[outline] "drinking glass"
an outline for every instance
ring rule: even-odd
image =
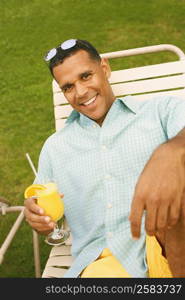
[[[55,223],[56,221],[56,225],[53,231],[46,237],[45,242],[50,245],[60,245],[64,243],[69,237],[69,231],[61,228],[60,229],[57,222],[64,217],[64,204],[63,199],[62,199],[55,183],[50,182],[42,185],[38,184],[34,184],[28,187],[25,192],[25,198],[31,197],[36,199],[39,206],[44,209],[45,215],[49,216]]]

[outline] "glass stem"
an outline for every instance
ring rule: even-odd
[[[60,230],[57,222],[54,228],[54,231],[59,231]]]

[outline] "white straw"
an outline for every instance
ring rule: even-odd
[[[26,153],[26,156],[31,167],[36,178],[37,174],[37,173],[33,163],[28,153]]]

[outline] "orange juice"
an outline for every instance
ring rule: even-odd
[[[50,216],[53,221],[57,221],[63,216],[64,212],[64,204],[58,191],[55,183],[46,183],[48,184],[39,185],[35,184],[28,187],[25,191],[25,198],[31,197],[32,196],[36,196],[37,198],[37,203],[40,207],[44,209],[45,215]]]

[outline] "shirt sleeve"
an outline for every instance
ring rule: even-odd
[[[47,141],[46,141],[40,153],[38,166],[38,170],[37,175],[34,181],[34,184],[45,184],[53,181],[53,175],[51,163],[49,152],[48,145]]]
[[[159,105],[161,120],[163,127],[166,133],[167,138],[170,139],[177,135],[184,127],[185,129],[185,99],[171,96],[166,99],[168,101],[161,101],[161,105]]]

